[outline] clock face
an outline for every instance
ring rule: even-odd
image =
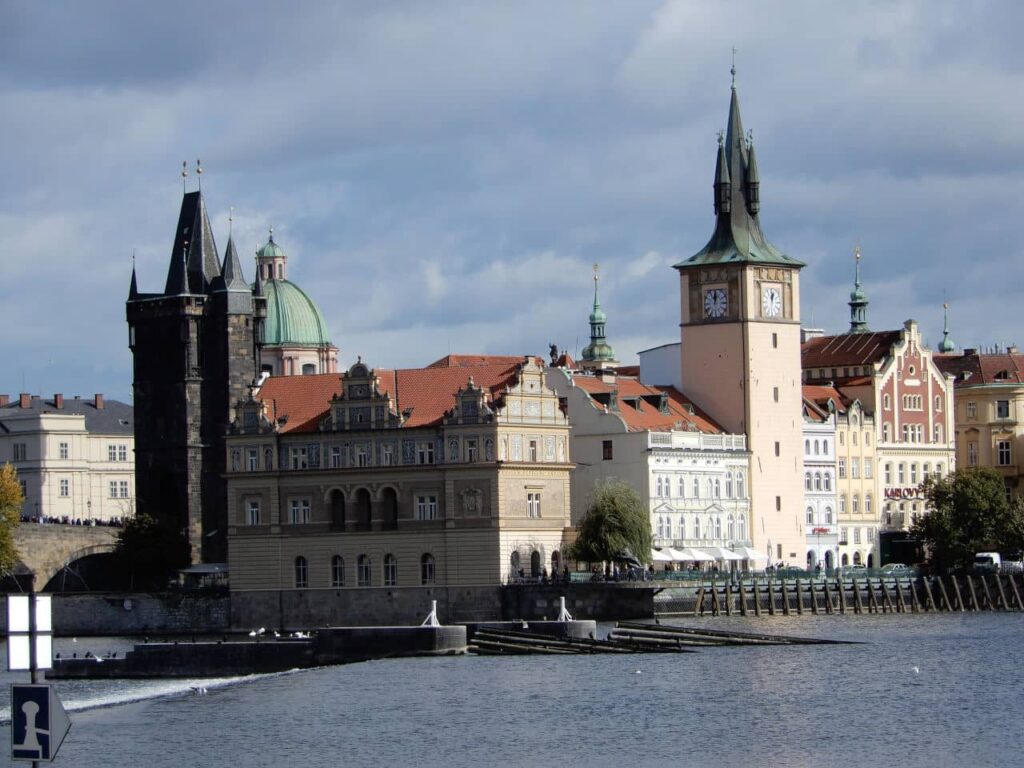
[[[704,312],[706,317],[713,318],[721,318],[727,313],[727,295],[725,289],[716,288],[706,290],[704,296]]]
[[[771,287],[767,287],[763,289],[762,298],[762,312],[765,317],[779,317],[782,312],[782,301],[780,292],[777,288]]]

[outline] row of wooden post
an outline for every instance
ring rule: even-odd
[[[942,611],[1023,610],[1024,577],[1013,574],[969,574],[964,576],[924,577],[913,579],[898,579],[871,578],[814,582],[777,580],[760,585],[756,580],[749,589],[745,583],[703,586],[698,590],[694,614],[701,615],[749,615],[803,614],[807,609],[811,613],[912,613]],[[805,609],[805,596],[810,607]],[[762,608],[763,596],[767,607]],[[853,597],[848,601],[847,592]]]

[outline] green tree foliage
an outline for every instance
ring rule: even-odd
[[[9,572],[18,561],[19,556],[14,543],[14,531],[20,523],[21,510],[24,499],[15,469],[10,463],[5,463],[0,470],[0,570]]]
[[[178,568],[186,567],[188,560],[188,545],[181,532],[173,521],[163,521],[142,512],[127,519],[117,538],[117,552],[130,580],[130,587],[134,589],[164,589]]]
[[[649,514],[635,490],[624,482],[611,481],[600,484],[597,488],[594,501],[579,524],[578,536],[570,551],[570,556],[579,561],[596,563],[622,560],[627,555],[632,555],[643,564],[650,563],[652,539]]]
[[[927,545],[930,563],[938,570],[969,567],[976,552],[1018,550],[1024,547],[1024,509],[1018,500],[1013,503],[1007,502],[1003,477],[992,468],[966,468],[940,478],[932,476],[923,485],[929,511],[914,520],[910,532]]]

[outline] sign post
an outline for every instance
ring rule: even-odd
[[[51,668],[52,639],[51,598],[47,595],[36,595],[31,581],[27,595],[9,595],[7,599],[8,609],[8,670],[26,670],[30,672],[30,684],[11,684],[11,756],[13,760],[28,761],[38,767],[38,760],[53,761],[71,725],[70,721],[51,685],[37,683],[38,670]]]

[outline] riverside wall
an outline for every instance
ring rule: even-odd
[[[374,588],[335,590],[298,590],[235,592],[230,597],[195,594],[85,593],[52,595],[54,635],[61,636],[120,635],[126,636],[216,634],[263,628],[293,631],[334,626],[412,626],[422,622],[436,600],[438,617],[443,625],[506,620],[544,621],[558,617],[560,598],[565,596],[567,609],[577,618],[601,621],[650,617],[654,615],[654,588],[625,585],[581,584],[456,587]],[[5,603],[0,614],[0,632],[6,633],[7,612]]]

